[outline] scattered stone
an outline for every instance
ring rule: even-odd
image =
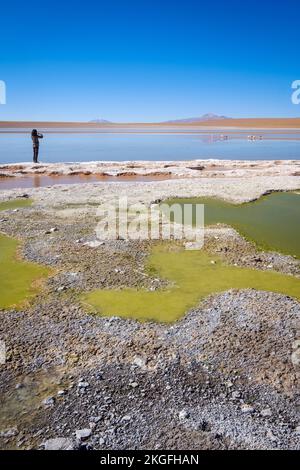
[[[61,286],[57,288],[56,291],[58,292],[62,292],[66,290],[66,286]]]
[[[52,438],[45,441],[44,446],[45,450],[74,450],[75,448],[73,440],[70,438]]]
[[[242,413],[248,413],[250,414],[254,412],[254,407],[248,404],[242,404],[240,410],[241,408]]]
[[[241,393],[239,391],[236,391],[232,392],[232,398],[235,399],[239,399],[241,397]]]
[[[92,248],[96,248],[105,244],[105,242],[104,241],[94,240],[93,241],[89,241],[84,243],[85,246],[88,246]]]
[[[88,428],[86,428],[84,429],[76,430],[76,438],[80,441],[87,439],[91,436],[92,432],[92,430]]]
[[[179,418],[180,420],[184,420],[188,418],[189,418],[189,412],[185,410],[181,410],[179,413]]]
[[[49,407],[49,406],[53,406],[55,402],[55,399],[52,397],[49,397],[45,398],[42,402],[43,405]]]
[[[268,417],[272,415],[272,410],[270,408],[266,408],[266,409],[261,410],[260,414],[262,415],[260,416],[267,417]]]
[[[276,436],[275,436],[271,430],[268,430],[267,433],[267,438],[269,438],[272,442],[276,442],[278,440]]]
[[[88,387],[89,387],[89,383],[84,381],[80,381],[79,383],[78,381],[78,388],[80,388],[84,389]]]
[[[293,365],[295,366],[299,366],[300,364],[300,340],[297,340],[293,342],[292,346],[293,352],[291,355],[291,360]]]
[[[44,234],[51,234],[59,230],[58,229],[57,227],[53,227],[48,230],[44,232],[46,233]]]
[[[98,423],[101,419],[103,417],[99,416],[94,416],[90,417],[90,422],[94,423]]]
[[[0,432],[0,437],[5,438],[10,438],[16,436],[18,433],[18,429],[15,427],[13,427]]]
[[[65,395],[66,393],[66,391],[62,389],[63,390],[59,390],[57,393],[57,394],[59,397]]]
[[[138,383],[136,382],[131,382],[130,385],[133,389],[134,388],[138,387]]]
[[[145,359],[144,359],[140,357],[135,357],[133,361],[133,364],[137,366],[142,368],[146,366],[146,362]]]
[[[122,421],[130,421],[131,420],[131,416],[127,415],[125,415],[124,417],[123,415]]]
[[[98,442],[100,446],[101,446],[105,444],[105,439],[101,437]]]

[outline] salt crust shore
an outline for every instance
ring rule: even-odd
[[[48,164],[34,165],[30,164],[0,165],[0,175],[4,177],[9,175],[16,177],[41,174],[50,175],[106,174],[116,176],[116,182],[105,182],[105,180],[95,183],[85,183],[26,189],[26,193],[31,197],[43,208],[71,203],[81,204],[102,202],[117,196],[127,196],[132,202],[137,201],[148,203],[169,197],[185,197],[212,196],[238,203],[256,199],[268,191],[295,190],[300,188],[300,161],[247,161],[195,160],[193,161],[163,162],[96,162],[65,164]],[[9,190],[0,190],[0,200],[15,198],[24,194],[24,189],[13,189]],[[153,181],[147,182],[128,181],[122,182],[121,176],[135,176],[137,175],[153,175]],[[165,174],[172,177],[162,181],[155,181],[155,177]]]

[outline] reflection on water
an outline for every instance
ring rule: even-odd
[[[49,176],[41,175],[36,175],[20,177],[6,177],[0,178],[0,190],[4,190],[18,188],[35,188],[51,186],[61,184],[70,184],[104,182],[139,182],[160,181],[172,178],[172,176],[167,174],[163,175],[148,176],[146,175],[142,176],[136,175],[131,176],[87,175],[82,174],[80,175],[68,175],[64,176],[60,175],[53,175]]]

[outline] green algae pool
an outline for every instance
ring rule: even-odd
[[[7,210],[15,209],[20,208],[27,207],[31,206],[33,201],[31,199],[21,198],[19,199],[9,200],[0,202],[0,211]]]
[[[2,309],[14,307],[18,308],[22,305],[24,301],[29,299],[37,293],[38,284],[40,280],[49,274],[49,269],[40,265],[18,259],[17,253],[20,243],[16,240],[7,236],[0,234],[0,308]]]
[[[256,243],[259,248],[269,250],[273,250],[300,258],[300,194],[296,192],[277,192],[262,197],[254,202],[239,204],[233,204],[214,198],[202,198],[174,199],[166,201],[169,206],[175,203],[182,205],[190,203],[195,204],[204,204],[204,218],[205,226],[219,223],[223,223],[233,227],[248,239]],[[194,225],[194,219],[189,222]]]
[[[212,257],[202,250],[198,251],[189,251],[181,249],[171,251],[158,245],[153,250],[149,257],[147,267],[148,271],[170,281],[170,287],[152,292],[144,290],[128,289],[119,290],[109,289],[95,290],[82,296],[83,301],[94,308],[96,313],[106,316],[117,316],[137,319],[141,321],[152,320],[162,322],[172,322],[177,320],[181,317],[191,308],[196,306],[200,300],[206,297],[210,294],[225,291],[232,288],[251,288],[285,294],[300,299],[300,279],[288,275],[226,265],[216,257]]]

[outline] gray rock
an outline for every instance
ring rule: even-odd
[[[105,242],[97,240],[92,240],[94,241],[89,241],[84,243],[85,246],[88,246],[92,248],[96,248],[105,244]]]
[[[79,383],[78,381],[78,388],[80,388],[84,389],[88,387],[89,387],[89,383],[84,381],[80,381]]]
[[[84,429],[76,430],[76,438],[80,441],[87,439],[90,437],[92,432],[91,429],[87,428]]]
[[[45,440],[44,446],[45,450],[74,450],[75,448],[73,440],[70,438],[53,438],[46,441]]]
[[[272,410],[270,408],[266,408],[266,409],[261,410],[260,414],[262,415],[260,416],[267,417],[272,415]]]
[[[293,365],[295,366],[299,366],[300,364],[300,340],[297,340],[293,342],[292,346],[293,352],[291,355],[291,360]]]
[[[138,383],[136,382],[131,382],[130,385],[133,389],[134,388],[138,387]]]
[[[254,412],[254,407],[248,404],[242,404],[240,410],[241,408],[242,413],[248,413],[250,414]]]
[[[11,428],[10,428],[3,431],[0,431],[0,437],[7,438],[13,437],[17,435],[18,433],[18,429],[15,427]]]
[[[124,417],[123,415],[122,421],[130,421],[131,420],[131,416],[129,415],[125,415]]]
[[[187,410],[181,410],[179,413],[179,418],[180,420],[184,420],[188,418],[189,418],[189,414]]]
[[[49,397],[45,398],[42,402],[43,405],[46,406],[53,406],[55,401],[53,397]]]

